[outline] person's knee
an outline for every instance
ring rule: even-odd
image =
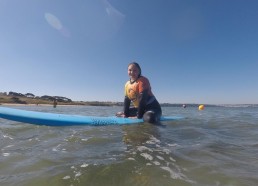
[[[156,114],[152,111],[147,111],[143,116],[143,118],[144,122],[153,123],[154,123],[158,122],[158,118]]]

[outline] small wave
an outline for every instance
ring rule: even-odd
[[[152,137],[151,135],[150,140],[146,141],[146,144],[159,144],[160,142],[161,141],[153,136]]]
[[[68,175],[62,178],[64,179],[65,180],[72,178]]]
[[[170,157],[169,158],[172,162],[176,162],[176,160],[174,158]]]
[[[135,160],[135,158],[128,158],[128,160],[136,161]]]
[[[62,148],[64,149],[61,149],[61,144],[58,144],[56,147],[52,148],[52,151],[56,152],[61,151],[62,152],[66,152],[66,149]]]
[[[7,146],[2,148],[2,150],[3,150],[7,148],[14,147],[14,145],[9,145]]]
[[[161,169],[162,169],[169,172],[170,173],[170,177],[173,179],[182,179],[181,175],[178,173],[174,172],[171,168],[167,167],[161,167]]]
[[[170,147],[175,147],[179,146],[179,145],[175,143],[173,144],[166,144]]]
[[[153,161],[153,164],[158,166],[162,164],[161,163],[157,161]]]
[[[195,182],[189,179],[183,174],[181,172],[177,172],[173,171],[170,167],[159,167],[162,169],[168,172],[169,172],[171,178],[174,179],[178,179],[183,180],[189,183],[195,183]]]
[[[13,140],[13,138],[7,135],[3,135],[4,138],[8,138],[12,140]]]
[[[218,104],[220,105],[215,105],[217,106],[224,107],[235,108],[239,108],[254,107],[258,107],[258,104]]]
[[[146,151],[153,152],[153,150],[145,146],[138,146],[137,149],[138,151],[143,152],[141,151]]]
[[[80,172],[75,172],[75,177],[78,177],[82,175],[82,173]]]
[[[163,160],[164,160],[164,158],[160,156],[156,156],[158,159]]]
[[[85,168],[89,166],[89,164],[84,163],[80,166],[83,168]]]
[[[153,159],[153,158],[150,154],[144,153],[139,154],[146,159],[147,160],[148,160],[152,161]]]
[[[10,156],[10,153],[3,153],[1,154],[5,157]]]

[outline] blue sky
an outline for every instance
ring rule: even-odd
[[[123,101],[123,93],[124,83],[128,80],[127,65],[132,61],[138,62],[142,68],[143,75],[149,78],[153,92],[160,103],[236,104],[258,104],[258,1],[254,0],[80,0],[76,1],[66,0],[0,0],[0,92],[6,92],[13,91],[23,93],[32,93],[38,96],[46,95],[67,97],[79,101]]]

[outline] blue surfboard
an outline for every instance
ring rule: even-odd
[[[26,123],[39,125],[54,126],[61,126],[84,125],[91,125],[95,126],[108,125],[118,125],[127,124],[140,123],[144,122],[143,119],[139,119],[123,118],[112,116],[114,117],[105,117],[89,116],[71,115],[65,114],[47,113],[43,112],[29,111],[4,107],[0,107],[0,118],[3,118],[9,120]],[[183,118],[184,117],[176,116],[168,116],[164,117],[161,117],[160,121],[165,121],[178,120]]]

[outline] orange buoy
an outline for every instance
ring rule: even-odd
[[[198,109],[200,110],[204,110],[204,105],[199,105]]]

